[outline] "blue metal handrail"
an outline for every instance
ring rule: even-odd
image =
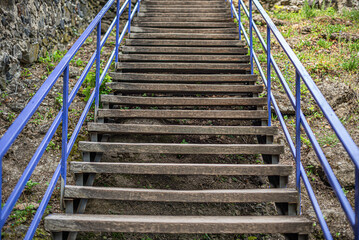
[[[323,232],[325,239],[333,239],[320,208],[301,161],[300,150],[301,142],[300,133],[300,127],[302,125],[316,153],[326,175],[351,225],[354,232],[355,239],[359,240],[359,149],[350,136],[306,70],[292,50],[261,5],[257,0],[249,0],[249,12],[242,0],[239,1],[237,12],[231,0],[230,3],[231,12],[234,12],[239,24],[239,39],[241,39],[242,32],[250,48],[251,73],[253,74],[253,61],[255,62],[261,77],[267,89],[268,97],[268,123],[270,126],[271,120],[271,106],[273,106],[283,130],[289,146],[296,163],[296,186],[300,195],[300,179],[302,179],[305,186]],[[300,82],[301,78],[311,93],[339,139],[353,161],[355,168],[355,213],[349,202],[342,190],[341,186],[327,160],[323,152],[300,107]],[[274,69],[296,113],[296,127],[295,146],[275,99],[271,91],[271,66]],[[270,36],[272,32],[282,48],[291,61],[296,70],[296,96],[294,97],[287,83],[270,51]],[[253,29],[267,55],[267,78],[265,75],[253,48]],[[264,40],[253,20],[252,11],[252,4],[254,3],[257,9],[267,23],[267,44]],[[249,38],[241,21],[241,5],[249,20]]]
[[[120,0],[117,0],[116,15],[103,38],[101,40],[101,21],[103,17],[116,0],[109,0],[75,43],[52,72],[24,109],[15,120],[0,140],[0,202],[2,198],[2,160],[8,150],[16,139],[61,75],[63,73],[63,105],[36,151],[6,202],[2,209],[0,205],[0,228],[2,229],[28,181],[56,131],[62,121],[62,140],[61,159],[52,177],[49,185],[28,230],[24,239],[32,239],[60,176],[61,175],[62,189],[66,183],[66,163],[78,135],[88,113],[95,100],[95,120],[99,104],[99,89],[114,59],[117,64],[119,47],[126,33],[130,33],[131,22],[135,14],[139,12],[141,0],[137,0],[135,7],[131,10],[131,0],[126,0],[120,7]],[[96,85],[87,103],[73,132],[69,141],[67,136],[68,124],[68,109],[93,65],[96,60]],[[96,27],[97,33],[97,40],[96,49],[75,85],[69,95],[68,91],[69,81],[69,66],[70,62],[86,40]],[[102,72],[100,68],[100,58],[101,50],[115,26],[116,26],[116,45]],[[129,12],[128,19],[120,35],[119,29],[120,25],[120,17],[127,7]]]

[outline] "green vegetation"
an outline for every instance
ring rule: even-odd
[[[84,100],[87,101],[90,97],[92,93],[92,91],[95,87],[96,83],[96,73],[94,72],[89,72],[87,76],[84,81],[83,85],[85,86],[82,91],[82,92],[85,96]],[[111,77],[107,74],[106,74],[100,87],[100,95],[103,94],[107,94],[111,92],[111,89],[105,85],[107,84],[105,83],[111,82]],[[100,77],[102,73],[102,71],[101,70]]]

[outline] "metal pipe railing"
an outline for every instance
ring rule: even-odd
[[[32,239],[54,189],[59,178],[61,175],[62,190],[66,184],[66,166],[67,160],[85,119],[94,101],[96,106],[95,115],[96,116],[99,104],[99,89],[111,65],[112,61],[118,62],[118,57],[119,45],[122,41],[126,33],[130,31],[130,25],[135,13],[139,13],[140,4],[140,0],[138,0],[132,12],[131,11],[131,0],[126,0],[120,9],[120,0],[117,1],[116,15],[109,28],[101,41],[101,22],[102,18],[116,0],[109,0],[75,43],[66,54],[34,96],[0,140],[0,197],[1,199],[2,177],[2,159],[15,140],[56,82],[62,73],[64,73],[63,82],[63,104],[62,108],[54,120],[49,129],[23,173],[5,204],[3,208],[0,207],[0,228],[2,229],[5,223],[39,161],[60,124],[62,121],[62,141],[61,160],[54,173],[45,194],[24,239]],[[92,67],[96,60],[96,86],[89,99],[71,136],[68,142],[68,109]],[[86,40],[96,27],[97,29],[97,38],[96,49],[75,85],[69,96],[69,66],[70,62]],[[106,65],[101,73],[100,57],[102,48],[110,35],[111,32],[116,25],[116,45]],[[119,29],[119,21],[122,14],[128,5],[129,11],[129,17],[120,35]]]
[[[270,53],[270,45],[268,44],[269,36],[266,44],[254,22],[252,16],[252,1],[250,1],[249,12],[243,2],[244,1],[240,1],[238,6],[242,6],[249,20],[249,34],[252,35],[252,29],[254,29],[263,48],[267,55],[267,70],[270,68],[272,66],[283,86],[296,112],[296,146],[294,146],[290,135],[280,113],[272,94],[267,94],[270,98],[284,132],[296,163],[296,186],[300,194],[300,179],[301,177],[306,188],[311,201],[326,239],[332,239],[331,235],[309,182],[304,169],[301,163],[300,154],[300,126],[302,125],[308,137],[311,142],[326,175],[343,209],[347,216],[349,221],[353,228],[356,239],[358,238],[358,231],[359,189],[358,169],[355,164],[356,180],[356,189],[355,214],[352,208],[330,166],[308,123],[307,122],[303,113],[300,109],[300,80],[302,77],[296,66],[296,97],[294,97],[278,66]],[[239,32],[241,29],[250,48],[250,52],[257,66],[261,76],[268,90],[272,89],[268,85],[260,64],[253,50],[253,36],[247,37],[240,19],[240,13],[235,15],[239,22]],[[257,0],[253,0],[258,10],[267,21],[272,23],[267,25],[267,35],[268,37],[268,30],[273,32],[273,28],[276,31],[275,35],[281,46],[286,45],[290,48],[276,28],[268,16],[264,11]],[[342,141],[343,145],[348,143],[352,153],[358,150],[358,146],[350,144],[354,141]],[[232,3],[231,8],[236,9]],[[267,71],[267,76],[268,79],[270,76]],[[305,82],[308,88],[311,86]],[[356,160],[352,158],[354,165]],[[353,155],[348,151],[349,156]],[[294,55],[293,59],[297,58]],[[293,65],[296,63],[292,61]]]

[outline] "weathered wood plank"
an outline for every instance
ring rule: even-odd
[[[147,27],[156,27],[165,28],[163,27],[172,28],[192,28],[190,29],[199,28],[224,28],[228,30],[227,28],[231,28],[235,29],[236,26],[234,22],[143,22],[139,23],[134,23],[134,26]]]
[[[138,33],[192,33],[213,34],[220,34],[237,33],[238,31],[237,29],[233,28],[180,28],[156,27],[158,26],[150,27],[140,27],[137,25],[133,26],[131,26],[131,32]]]
[[[312,228],[312,223],[303,217],[293,216],[154,216],[146,215],[142,216],[132,215],[99,215],[77,214],[67,215],[69,214],[53,214],[45,217],[45,229],[52,232],[67,231],[116,232],[160,233],[300,233],[305,234],[310,232]]]
[[[246,45],[243,41],[235,40],[188,40],[182,39],[182,40],[160,39],[127,39],[126,41],[126,45],[129,46],[181,46],[188,47],[192,46],[211,47],[242,47]]]
[[[204,62],[228,62],[245,63],[249,62],[250,57],[246,55],[198,55],[176,54],[120,54],[119,58],[121,62],[133,61],[140,62],[148,62],[146,61],[155,62],[193,62],[197,63]]]
[[[257,81],[257,76],[249,74],[160,74],[152,73],[148,74],[140,73],[128,73],[110,72],[110,77],[111,75],[113,81],[122,81],[137,82],[135,81],[144,82],[169,82],[196,83],[200,82],[207,83],[205,82],[214,83],[229,83],[253,82]]]
[[[238,34],[205,34],[185,33],[130,33],[130,38],[133,39],[204,39],[208,40],[217,39],[230,40],[234,40],[239,38]]]
[[[283,145],[275,144],[179,144],[157,143],[121,143],[109,142],[105,143],[80,141],[79,144],[79,150],[85,152],[110,152],[133,153],[152,153],[175,154],[265,154],[278,155],[283,153],[284,149]]]
[[[186,125],[158,125],[136,124],[127,124],[105,123],[88,123],[88,131],[91,132],[109,133],[120,134],[132,133],[143,134],[172,134],[177,135],[177,134],[200,135],[263,135],[272,136],[278,134],[278,130],[276,127],[260,126],[208,126]]]
[[[164,118],[173,119],[252,119],[267,119],[268,115],[267,111],[261,110],[145,110],[133,109],[129,110],[125,109],[113,109],[109,110],[105,109],[100,109],[98,112],[98,116],[102,118],[110,117],[117,118],[137,118],[160,119]]]
[[[133,21],[136,23],[147,22],[215,22],[213,21],[222,22],[227,22],[232,20],[229,16],[225,16],[219,17],[221,16],[215,17],[200,16],[192,17],[182,17],[162,16],[146,17],[148,16],[144,17],[135,18]]]
[[[248,176],[289,176],[292,172],[292,166],[288,165],[274,164],[200,164],[190,163],[191,164],[179,163],[118,163],[100,162],[102,163],[78,162],[70,162],[70,172],[75,173],[93,173],[132,174],[144,174],[167,175],[227,175],[237,176],[241,175]]]
[[[141,11],[140,12],[138,15],[140,17],[153,17],[158,16],[165,17],[171,15],[169,16],[176,17],[197,17],[199,16],[198,13],[189,13],[179,12],[181,13],[175,12],[170,14],[166,13],[152,12],[147,12],[145,13]],[[227,17],[229,16],[227,12],[217,12],[215,13],[208,13],[207,12],[206,17]]]
[[[124,72],[135,72],[168,73],[189,74],[196,73],[200,74],[205,73],[207,74],[212,73],[218,74],[219,73],[245,73],[249,72],[250,68],[250,64],[244,63],[194,63],[162,62],[157,62],[153,63],[147,62],[122,62],[117,65],[118,69]]]
[[[283,188],[263,189],[226,189],[204,190],[175,190],[153,189],[131,188],[100,187],[86,186],[75,186],[67,185],[65,188],[64,198],[83,199],[103,199],[110,200],[133,201],[146,201],[169,202],[195,202],[228,203],[240,203],[277,202],[296,203],[298,199],[298,192],[294,189]]]
[[[123,92],[160,92],[173,93],[177,92],[184,93],[261,93],[263,90],[263,86],[259,85],[234,85],[212,84],[175,84],[153,83],[128,83],[113,82],[105,84],[112,89]]]
[[[174,46],[172,47],[143,46],[125,46],[122,50],[123,53],[179,53],[183,54],[187,53],[190,54],[222,54],[220,55],[227,54],[232,55],[241,54],[245,54],[249,53],[247,48],[229,47],[177,47]],[[199,64],[198,66],[204,67]],[[233,64],[232,69],[234,66]],[[223,68],[223,66],[220,67]]]
[[[227,8],[219,10],[214,8],[202,8],[204,7],[196,8],[156,8],[154,7],[150,9],[141,9],[141,12],[147,14],[145,15],[152,13],[193,13],[193,14],[204,13],[208,14],[221,12],[225,13],[229,13],[231,9]]]
[[[130,96],[108,95],[101,95],[101,101],[114,104],[129,105],[138,105],[143,106],[147,105],[158,106],[261,106],[266,105],[267,98],[222,98],[203,98],[195,97],[197,98],[171,97],[136,97]]]

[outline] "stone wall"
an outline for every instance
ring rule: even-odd
[[[86,0],[0,0],[0,91],[6,89],[6,85],[12,81],[18,79],[21,74],[21,66],[25,66],[34,62],[41,56],[45,56],[47,52],[51,52],[57,49],[63,50],[68,42],[75,36],[82,32],[88,25],[94,14],[93,6]]]

